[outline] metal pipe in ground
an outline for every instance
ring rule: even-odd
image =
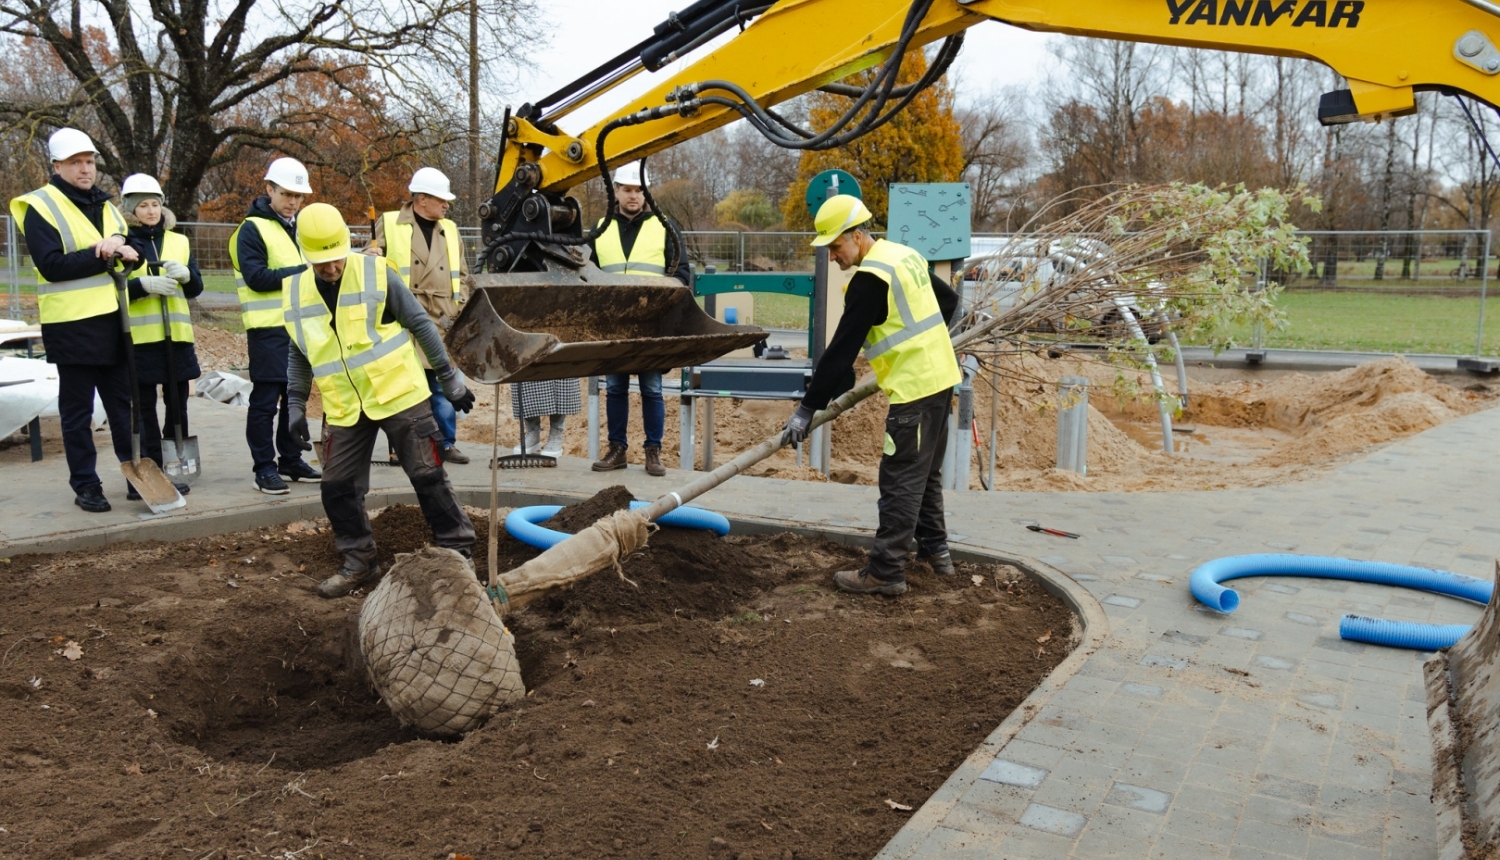
[[[1079,376],[1065,376],[1058,381],[1059,409],[1056,454],[1056,469],[1087,475],[1087,424],[1089,379]]]

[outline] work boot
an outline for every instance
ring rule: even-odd
[[[666,475],[666,469],[661,461],[661,451],[659,447],[647,447],[644,449],[645,455],[645,470],[648,475],[660,477]]]
[[[557,460],[562,454],[565,438],[565,415],[550,415],[548,437],[538,453]]]
[[[373,562],[362,570],[350,568],[351,562],[346,560],[343,567],[336,573],[323,581],[316,588],[318,595],[325,598],[335,598],[345,596],[354,590],[375,584],[380,579],[381,573],[378,563]]]
[[[299,459],[288,464],[282,464],[278,470],[278,474],[286,480],[297,482],[309,482],[314,483],[321,482],[322,476],[320,472],[305,461]]]
[[[834,576],[834,582],[838,589],[848,592],[860,594],[878,594],[894,596],[907,592],[907,583],[903,580],[885,581],[869,575],[866,570],[846,570],[837,572]]]
[[[85,487],[76,493],[75,504],[85,511],[93,513],[107,512],[112,509],[110,504],[105,497],[102,491],[102,484],[94,484]]]
[[[943,576],[952,576],[955,572],[953,561],[950,552],[944,552],[938,555],[930,556],[918,554],[917,559],[928,564],[935,574]]]
[[[471,462],[470,457],[455,446],[446,446],[443,451],[442,458],[444,463],[467,464]]]
[[[627,468],[627,461],[626,456],[628,450],[626,446],[611,442],[604,457],[592,464],[592,470],[600,472],[618,470]]]

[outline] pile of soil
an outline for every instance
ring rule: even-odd
[[[1159,417],[1146,373],[1085,358],[1022,355],[1000,361],[998,387],[988,371],[976,383],[975,417],[981,443],[973,447],[970,488],[978,490],[988,467],[991,402],[997,400],[996,489],[1032,491],[1167,491],[1228,489],[1283,484],[1315,477],[1380,445],[1395,441],[1496,404],[1500,392],[1480,383],[1461,389],[1438,380],[1401,357],[1388,358],[1330,374],[1289,374],[1264,381],[1190,381],[1188,406],[1175,422],[1190,429],[1176,436],[1173,456],[1161,451]],[[753,476],[877,485],[887,401],[879,392],[839,418],[834,425],[830,477],[797,463],[795,450],[785,448],[745,472]],[[715,456],[719,465],[779,431],[794,407],[792,402],[721,399],[715,407]],[[1056,380],[1073,374],[1091,379],[1087,476],[1055,470]],[[476,386],[476,409],[457,429],[464,447],[479,450],[490,446],[493,386]],[[662,462],[679,467],[679,401],[667,397]],[[587,457],[587,419],[579,414],[568,419],[564,456]],[[643,464],[643,432],[638,395],[632,395],[629,434],[633,467]],[[499,437],[502,447],[515,446],[518,434],[508,390],[502,390]],[[1177,393],[1171,368],[1164,368],[1169,393]],[[862,378],[869,370],[861,358],[855,369]]]
[[[611,570],[541,596],[509,615],[529,697],[457,743],[426,741],[401,728],[366,682],[352,632],[360,600],[319,600],[311,589],[337,562],[326,523],[311,521],[207,539],[8,559],[0,570],[0,855],[47,857],[448,857],[870,857],[911,814],[886,801],[916,808],[1073,647],[1075,620],[1062,604],[1010,567],[960,564],[957,577],[942,578],[913,562],[910,593],[896,600],[845,595],[830,589],[831,572],[861,563],[861,553],[830,541],[792,536],[752,537],[663,529],[624,566],[632,586]],[[394,507],[375,517],[377,539],[386,558],[426,543],[427,529],[415,507]],[[553,524],[575,529],[629,500],[619,489],[560,513]],[[502,535],[499,555],[509,567],[535,552]]]

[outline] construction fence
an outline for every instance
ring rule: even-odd
[[[1304,231],[1312,267],[1302,274],[1261,269],[1258,280],[1277,283],[1283,291],[1281,304],[1290,325],[1269,332],[1247,328],[1237,339],[1244,344],[1271,349],[1327,349],[1415,354],[1500,356],[1500,323],[1484,328],[1485,302],[1497,267],[1488,231]],[[687,231],[682,236],[696,272],[711,266],[721,272],[810,271],[813,266],[812,233],[798,232]],[[228,245],[236,224],[185,221],[176,228],[188,236],[210,292],[234,291]],[[8,317],[34,316],[34,278],[23,237],[7,215],[0,248],[8,290]],[[481,245],[479,228],[461,228],[466,257],[476,259]],[[976,252],[987,245],[992,249],[1008,237],[1003,234],[974,234]],[[368,226],[350,226],[356,248],[370,241]]]

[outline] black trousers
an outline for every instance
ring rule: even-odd
[[[890,405],[887,417],[885,449],[879,468],[879,523],[874,543],[868,554],[867,573],[885,581],[904,580],[904,562],[914,535],[921,555],[939,555],[948,550],[940,475],[947,440],[952,389],[945,390],[911,402]]]
[[[368,492],[372,453],[378,433],[384,431],[417,495],[420,506],[437,546],[470,554],[475,538],[474,527],[459,503],[441,462],[442,434],[427,401],[377,422],[362,414],[355,425],[347,427],[324,424],[321,491],[323,504],[334,534],[335,547],[344,555],[346,570],[364,571],[377,560],[377,551],[365,501]]]
[[[302,450],[290,434],[286,408],[287,382],[253,381],[246,422],[246,440],[253,459],[253,472],[258,475],[266,471],[275,471],[279,460],[283,465],[302,460]]]
[[[91,425],[94,397],[96,390],[105,409],[114,449],[118,462],[131,461],[130,383],[127,365],[121,363],[113,365],[85,365],[57,364],[59,379],[58,409],[66,458],[70,473],[69,483],[76,494],[91,485],[102,484],[96,469],[97,458]]]
[[[138,389],[138,399],[141,416],[141,457],[153,460],[160,467],[163,463],[163,437],[175,439],[176,429],[180,424],[183,437],[189,436],[187,412],[188,381],[178,381],[175,400],[167,394],[168,384],[160,385],[166,415],[165,428],[159,420],[156,407],[158,386],[153,384],[141,384]]]

